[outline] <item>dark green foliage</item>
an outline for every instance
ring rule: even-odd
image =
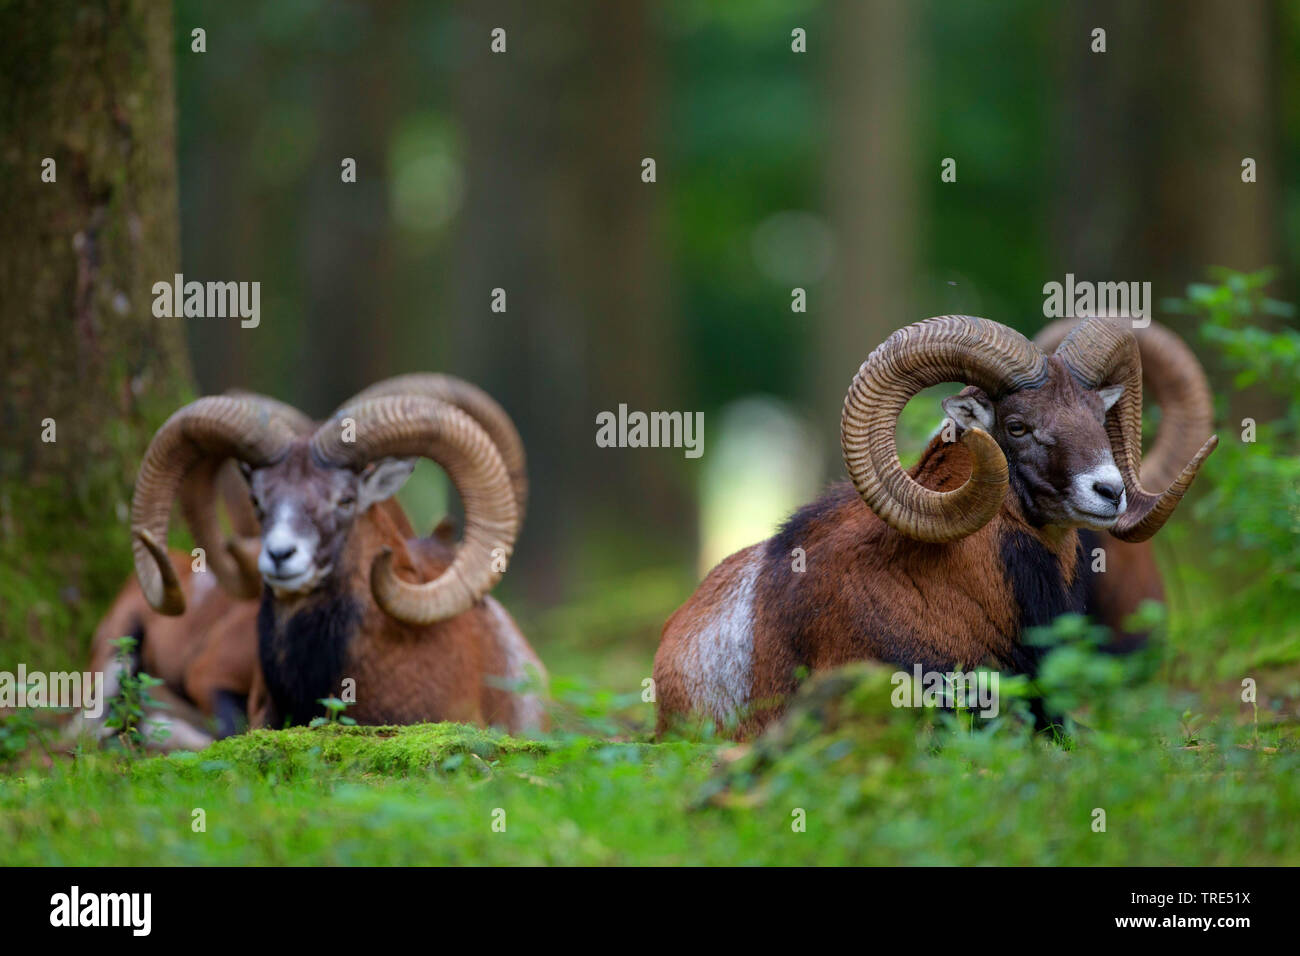
[[[1165,304],[1167,308],[1199,319],[1200,342],[1234,379],[1231,403],[1224,392],[1218,396],[1220,444],[1198,481],[1190,517],[1177,520],[1156,543],[1177,558],[1171,571],[1174,584],[1195,615],[1175,625],[1178,639],[1221,648],[1215,671],[1239,678],[1251,667],[1300,663],[1300,634],[1294,623],[1300,616],[1300,333],[1292,326],[1294,307],[1265,296],[1272,270],[1247,275],[1212,269],[1213,283],[1190,285],[1185,299]]]
[[[0,716],[0,768],[12,767],[42,740],[44,730],[30,709],[25,708]]]

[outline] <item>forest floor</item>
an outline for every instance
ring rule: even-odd
[[[1043,681],[1077,720],[1068,739],[1048,739],[1008,712],[979,728],[968,714],[894,708],[888,670],[866,664],[808,684],[779,731],[747,747],[709,739],[651,742],[652,707],[636,692],[613,696],[562,676],[553,680],[555,732],[527,740],[462,725],[368,728],[337,725],[253,733],[219,742],[202,752],[150,757],[111,751],[26,761],[0,774],[0,865],[556,864],[1020,864],[1251,865],[1300,863],[1300,733],[1292,671],[1278,669],[1261,681],[1259,710],[1241,702],[1235,681],[1208,681],[1196,692],[1171,681],[1170,660],[1187,661],[1166,648],[1142,664],[1064,647],[1052,653]],[[648,667],[645,646],[586,665],[633,676]],[[1215,641],[1203,641],[1193,657],[1215,655]]]

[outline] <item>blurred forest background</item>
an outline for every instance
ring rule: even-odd
[[[66,36],[49,38],[23,22],[45,6],[17,0],[0,5],[6,81],[0,159],[8,237],[0,240],[4,455],[2,639],[33,644],[32,663],[75,652],[131,567],[124,522],[135,467],[151,433],[185,397],[239,387],[267,393],[321,417],[365,384],[408,370],[442,370],[481,384],[511,412],[528,446],[534,501],[502,594],[546,659],[632,646],[626,687],[644,677],[662,622],[719,556],[767,534],[782,516],[840,473],[838,431],[842,395],[859,363],[891,330],[934,314],[982,314],[1032,334],[1043,324],[1043,283],[1065,279],[1152,281],[1155,300],[1178,297],[1210,267],[1281,267],[1268,295],[1294,302],[1300,216],[1300,4],[1276,2],[911,3],[797,0],[594,0],[178,2],[67,4]],[[175,271],[192,280],[261,281],[261,326],[249,330],[228,319],[152,320],[146,290]],[[705,412],[704,454],[595,447],[595,416],[624,402],[631,409]],[[1294,396],[1237,391],[1187,319],[1156,312],[1201,352],[1221,390],[1221,422],[1276,415]],[[129,266],[131,295],[105,284],[118,236],[154,222],[163,253]],[[448,492],[431,467],[402,494],[422,527],[436,520]],[[112,141],[135,122],[124,179],[156,217],[115,206]],[[59,209],[37,177],[42,156],[55,156],[77,206]],[[53,90],[40,64],[70,66],[76,82]],[[39,442],[39,421],[59,420],[59,455]],[[102,256],[87,258],[75,235],[104,235]],[[339,181],[344,157],[357,159],[357,183]],[[490,52],[490,30],[506,29],[507,52]],[[933,399],[916,413],[926,428],[940,415]],[[956,159],[957,182],[940,181],[943,158]],[[1256,160],[1257,182],[1242,183],[1242,158]],[[792,289],[806,289],[807,312],[791,311]],[[1106,29],[1106,53],[1091,52],[1093,28]],[[657,182],[641,182],[644,157],[656,159]],[[793,29],[806,30],[807,53],[791,51]],[[193,29],[206,30],[206,53],[191,51]],[[507,291],[506,312],[491,310],[495,288]]]

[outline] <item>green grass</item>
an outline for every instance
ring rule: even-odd
[[[1295,724],[1275,722],[1256,729],[1249,708],[1203,717],[1189,737],[1181,699],[1150,683],[1111,683],[1104,707],[1087,711],[1109,729],[1078,729],[1067,747],[1036,737],[1011,715],[973,733],[961,718],[889,707],[888,671],[867,664],[809,685],[782,731],[748,749],[695,740],[656,744],[567,733],[533,741],[457,724],[388,728],[327,727],[251,734],[219,742],[202,753],[138,758],[104,751],[0,776],[0,864],[652,864],[1300,864],[1300,754]],[[1106,810],[1106,832],[1093,832],[1094,809]],[[193,831],[196,808],[206,815],[206,832]],[[807,824],[802,833],[791,827],[800,809]]]
[[[1284,592],[1216,592],[1212,581],[1164,554],[1173,610],[1151,652],[1117,661],[1089,651],[1090,628],[1065,619],[1041,638],[1063,643],[1048,659],[1041,682],[1060,712],[1071,714],[1068,740],[1052,743],[1010,713],[975,731],[962,717],[891,707],[888,671],[866,664],[809,683],[780,731],[746,748],[715,740],[650,741],[653,706],[640,698],[655,646],[650,629],[613,641],[568,640],[568,629],[600,631],[603,611],[575,609],[537,642],[552,671],[554,732],[529,740],[462,725],[369,728],[340,726],[257,732],[219,742],[199,754],[140,757],[106,750],[50,759],[37,746],[0,769],[0,865],[575,864],[1136,864],[1300,864],[1300,670],[1290,653],[1295,629],[1271,626],[1294,616]],[[1259,710],[1240,700],[1243,675],[1258,682]],[[22,748],[22,724],[10,716],[0,735]],[[1097,808],[1106,811],[1106,832],[1092,829]],[[204,811],[206,831],[193,830],[196,809]]]

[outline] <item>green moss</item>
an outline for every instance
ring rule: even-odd
[[[219,741],[197,755],[179,755],[166,758],[172,763],[225,763],[259,773],[286,777],[324,765],[358,774],[404,775],[440,768],[456,757],[473,757],[486,763],[513,754],[545,754],[550,748],[545,742],[514,737],[466,724],[437,723],[398,727],[373,727],[329,725],[323,727],[256,731]]]
[[[881,706],[879,676],[827,685],[804,702],[831,722],[824,734],[800,719],[749,750],[681,742],[665,745],[576,737],[530,741],[454,724],[258,732],[190,755],[131,759],[101,752],[0,778],[0,865],[369,865],[998,864],[1295,864],[1294,822],[1300,807],[1300,759],[1294,726],[1254,730],[1211,719],[1198,750],[1183,750],[1175,716],[1142,691],[1122,717],[1134,736],[1087,733],[1068,751],[1002,726],[972,733],[958,721],[939,721],[918,733],[918,715]],[[730,783],[722,800],[698,802],[700,792],[722,776]],[[1107,833],[1096,833],[1090,825],[1097,806],[1107,810]],[[807,828],[793,828],[800,810]],[[206,829],[193,828],[199,810]]]
[[[6,662],[24,661],[30,668],[52,670],[83,666],[94,627],[132,571],[128,515],[135,470],[156,425],[192,395],[182,391],[175,396],[156,396],[141,404],[133,421],[116,421],[101,434],[102,446],[76,472],[0,479],[0,649]],[[171,543],[188,547],[188,536],[176,521]]]

